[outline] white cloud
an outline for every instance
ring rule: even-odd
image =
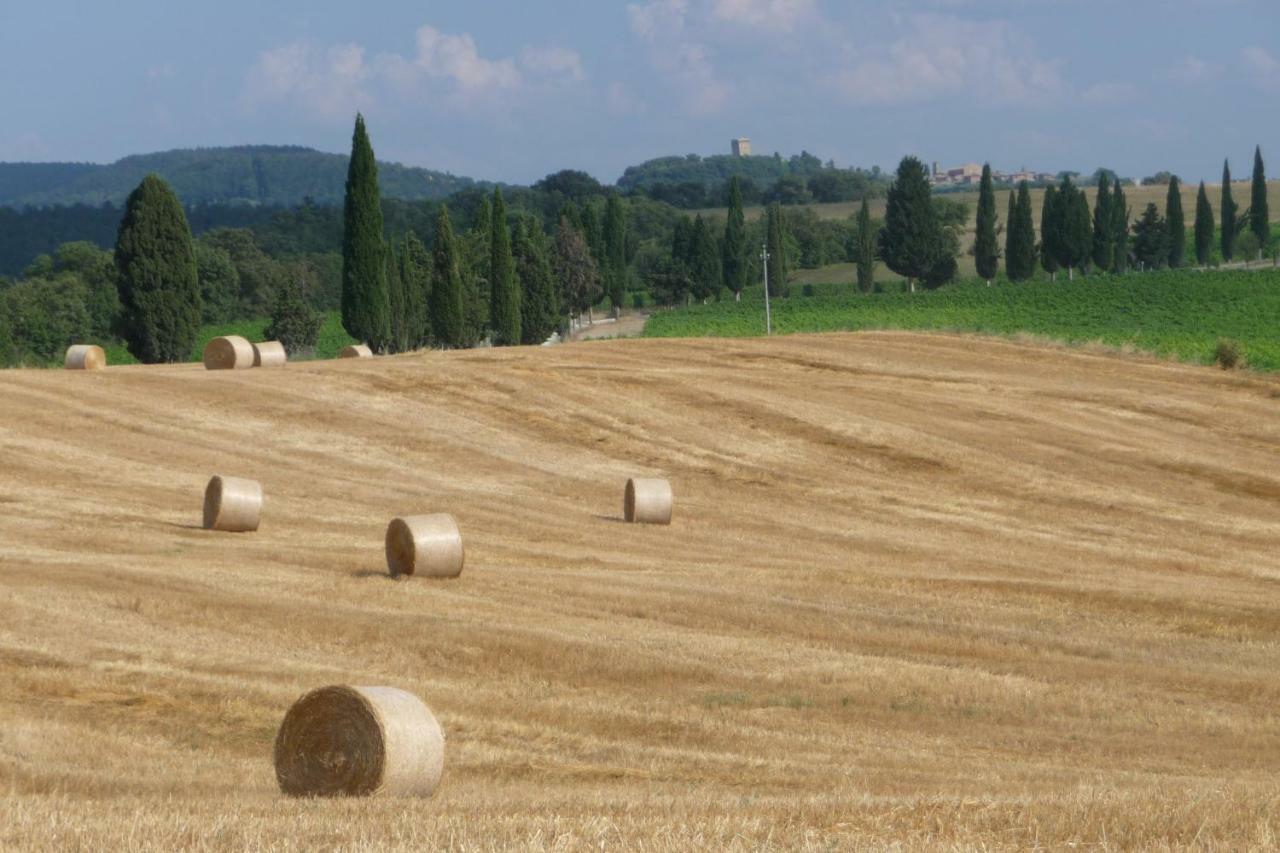
[[[884,104],[926,101],[942,97],[961,97],[978,102],[1034,102],[1060,94],[1063,86],[1056,63],[1040,59],[1027,50],[1027,39],[1002,21],[977,22],[944,15],[921,14],[907,17],[905,34],[884,48],[875,48],[855,57],[849,67],[833,76],[835,87],[857,104]]]
[[[816,8],[814,0],[712,0],[712,14],[717,19],[756,28],[787,32],[792,31],[802,20],[816,15]]]
[[[1091,85],[1083,91],[1080,96],[1083,101],[1090,104],[1109,105],[1123,104],[1136,100],[1139,95],[1139,90],[1135,85],[1125,82],[1105,82]]]
[[[364,60],[364,48],[353,44],[337,45],[326,48],[307,42],[296,42],[262,52],[249,74],[245,94],[246,101],[251,105],[284,101],[296,103],[308,111],[326,118],[346,115],[368,101],[363,86],[371,73]]]
[[[570,49],[559,47],[525,48],[520,54],[520,64],[532,76],[540,76],[553,79],[583,80],[586,75],[580,54]]]
[[[1241,53],[1241,59],[1246,70],[1260,89],[1270,92],[1280,91],[1280,61],[1265,49],[1261,47],[1253,46],[1244,49]]]
[[[417,33],[417,54],[412,63],[430,76],[449,80],[465,91],[474,92],[516,88],[524,81],[513,59],[490,60],[481,57],[474,38],[468,34],[456,35],[445,34],[430,26],[422,26]]]
[[[732,88],[718,78],[709,46],[704,42],[688,37],[690,6],[688,0],[653,0],[643,4],[628,4],[627,10],[632,32],[648,45],[652,65],[677,92],[685,111],[698,115],[717,112],[725,107],[732,93]]]
[[[1169,77],[1176,81],[1186,83],[1199,83],[1218,76],[1222,69],[1218,66],[1212,64],[1192,55],[1187,55],[1181,62],[1169,71]]]

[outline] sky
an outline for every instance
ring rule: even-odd
[[[996,168],[1091,172],[1102,165],[1135,178],[1167,169],[1189,180],[1218,180],[1226,156],[1238,177],[1249,172],[1254,144],[1280,159],[1280,0],[597,0],[429,2],[422,0],[221,0],[196,3],[171,0],[0,0],[0,161],[111,161],[136,152],[236,144],[294,144],[347,152],[354,113],[364,112],[378,158],[490,180],[527,184],[562,168],[582,169],[611,184],[625,167],[657,156],[728,153],[731,137],[751,137],[756,153],[811,153],[842,166],[893,168],[906,153],[947,165],[988,161]]]

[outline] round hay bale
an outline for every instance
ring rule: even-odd
[[[339,352],[339,357],[343,359],[354,358],[371,358],[373,353],[370,347],[364,344],[358,344],[345,347]]]
[[[68,348],[65,356],[64,367],[69,370],[100,370],[105,368],[107,363],[105,352],[99,345],[73,345]]]
[[[465,556],[462,538],[455,519],[447,513],[394,519],[386,531],[385,545],[388,568],[393,577],[401,575],[413,576],[418,575],[440,578],[457,578],[463,571]]]
[[[246,369],[254,367],[254,346],[244,337],[233,335],[213,338],[206,346],[203,353],[203,363],[207,370],[223,370]]]
[[[418,697],[396,688],[335,686],[318,689],[303,696],[287,711],[274,744],[275,773],[281,789],[286,795],[305,797],[367,796],[373,795],[430,797],[440,783],[444,760],[444,735],[432,712]]]
[[[216,530],[224,532],[253,532],[259,529],[263,497],[261,483],[246,479],[215,476],[208,483],[205,493],[203,512],[203,525],[206,530]]]
[[[286,365],[288,360],[287,353],[282,343],[278,341],[252,343],[253,353],[253,367],[282,367]]]
[[[669,481],[662,479],[646,479],[634,478],[627,481],[624,498],[624,518],[629,523],[637,523],[667,525],[671,523],[673,504],[673,494]]]

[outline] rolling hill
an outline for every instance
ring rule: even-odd
[[[131,156],[109,165],[32,163],[0,163],[0,206],[100,205],[107,201],[119,207],[146,174],[157,172],[173,186],[185,204],[239,203],[274,206],[295,206],[309,198],[320,204],[342,204],[348,157],[294,146],[243,146],[239,147],[187,149]],[[379,163],[379,175],[383,196],[407,200],[438,199],[475,184],[472,179],[393,163]]]
[[[0,372],[0,678],[0,847],[8,849],[640,849],[1268,849],[1280,832],[1280,421],[1280,379],[1163,362],[944,335],[869,333],[740,340],[641,340],[294,364],[283,370],[209,373],[195,366],[121,367],[97,375],[20,370]],[[408,688],[431,703],[449,738],[444,783],[432,801],[292,801],[278,794],[269,756],[283,712],[306,689],[335,682]],[[386,577],[382,533],[395,515],[452,511],[467,541],[467,569],[457,582],[394,581]],[[201,490],[212,473],[259,478],[267,491],[264,527],[254,535],[213,535],[199,529]],[[623,482],[632,475],[670,476],[678,498],[671,528],[619,524]]]

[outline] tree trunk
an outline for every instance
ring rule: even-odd
[[[1069,277],[1069,282],[1074,281],[1074,268],[1070,266],[1068,267]]]
[[[909,283],[910,293],[915,294],[915,283],[914,279],[910,278],[908,280]]]
[[[741,292],[735,292],[735,302],[740,302],[741,294]]]
[[[588,310],[588,325],[594,325],[593,314],[593,310],[589,305]]]

